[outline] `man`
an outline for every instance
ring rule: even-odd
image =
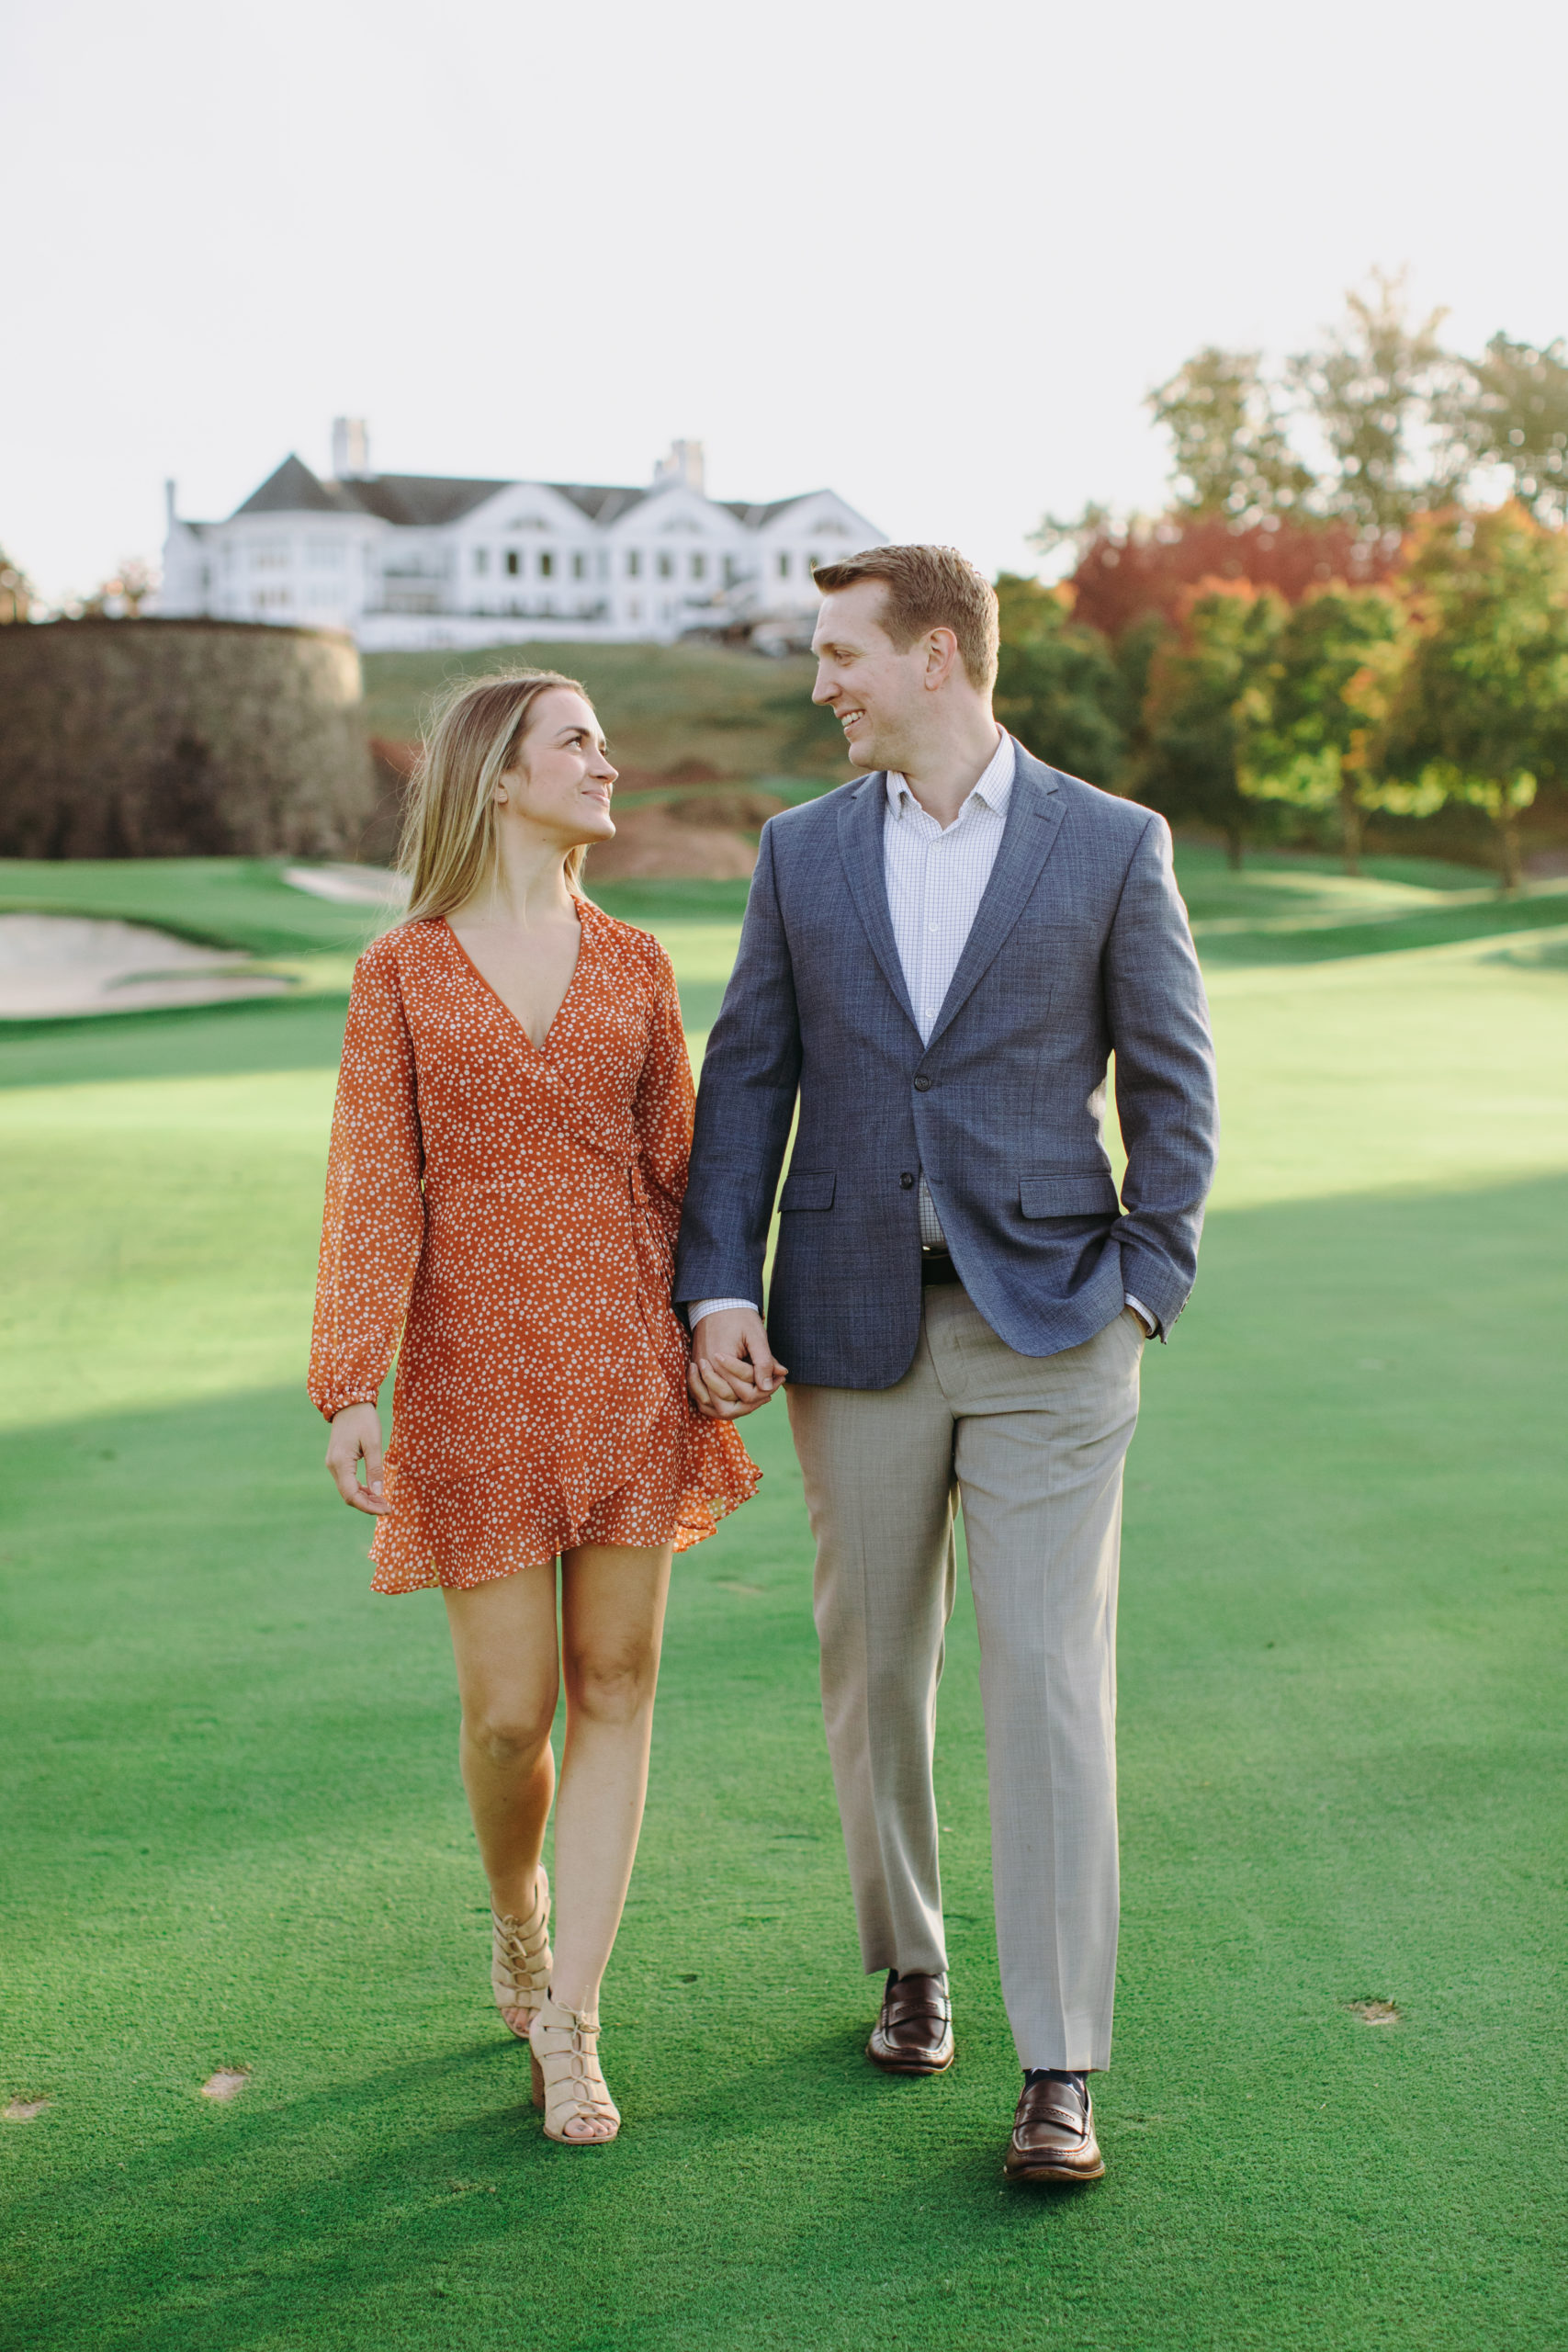
[[[1012,2178],[1083,2181],[1103,2173],[1086,2075],[1109,2064],[1118,1913],[1114,1761],[1114,1637],[1122,1461],[1134,1427],[1144,1338],[1168,1335],[1190,1294],[1216,1132],[1213,1059],[1201,983],[1161,818],[1045,766],[999,729],[991,713],[998,635],[995,593],[953,549],[899,546],[821,569],[816,700],[832,706],[863,779],[772,820],[764,831],[737,963],[705,1061],[674,1290],[694,1325],[693,1396],[700,1410],[731,1418],[762,1404],[784,1379],[818,1554],[815,1599],[827,1730],[866,1969],[888,1973],[867,2057],[890,2072],[939,2073],[953,2058],[931,1769],[935,1695],[954,1590],[953,1505],[962,1500],[980,1640],[1001,1985],[1025,2077],[1005,2163]],[[1100,1130],[1111,1051],[1127,1166],[1120,1210]],[[758,1310],[774,1193],[798,1100],[798,1133],[783,1193],[767,1328]]]

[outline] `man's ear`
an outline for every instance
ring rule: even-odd
[[[923,683],[928,690],[935,690],[942,685],[951,673],[958,650],[955,632],[942,626],[928,633],[925,673]]]

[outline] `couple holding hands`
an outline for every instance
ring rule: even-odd
[[[1103,2173],[1086,2075],[1109,2064],[1118,1917],[1113,1657],[1122,1479],[1146,1337],[1166,1337],[1190,1294],[1216,1135],[1213,1070],[1203,992],[1162,819],[1043,764],[994,720],[998,603],[987,582],[950,548],[883,547],[820,570],[815,699],[833,707],[859,778],[764,828],[738,958],[694,1096],[671,966],[650,936],[604,914],[579,887],[587,846],[611,836],[614,769],[585,690],[550,672],[487,677],[455,691],[429,732],[408,816],[411,910],[356,966],[333,1125],[310,1378],[344,1499],[375,1517],[376,1590],[443,1589],[457,1657],[462,1771],[492,1899],[494,1996],[509,2028],[531,2042],[535,2098],[556,2141],[602,2144],[621,2124],[598,2061],[598,2001],[638,1840],[671,1561],[756,1489],[739,1423],[784,1387],[814,1534],[823,1709],[866,1972],[886,1972],[866,2057],[890,2073],[940,2073],[953,2060],[931,1771],[934,1717],[962,1504],[980,1642],[1001,1985],[1024,2077],[1004,2164],[1010,2177],[1078,2182]],[[1101,1133],[1111,1053],[1128,1163],[1119,1203]],[[383,1457],[376,1397],[396,1351],[392,1432]],[[563,1674],[568,1705],[558,1799],[550,1732]],[[554,1801],[557,1931],[540,1856]],[[780,1234],[764,1322],[761,1276],[776,1194]]]

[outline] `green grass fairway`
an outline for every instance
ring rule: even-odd
[[[1568,2341],[1563,1630],[1562,1239],[1568,1207],[1568,969],[1560,919],[1472,900],[1472,876],[1390,865],[1348,887],[1322,861],[1261,860],[1238,880],[1186,850],[1179,864],[1210,956],[1227,1134],[1198,1292],[1170,1349],[1149,1351],[1143,1426],[1130,1462],[1122,1617],[1122,1948],[1115,2067],[1096,2086],[1110,2175],[1089,2191],[1009,2191],[999,2163],[1017,2079],[997,1990],[973,1617],[961,1600],[941,1709],[941,1790],[960,2062],[938,2082],[888,2082],[860,2055],[876,1989],[861,1976],[816,1697],[807,1539],[782,1408],[748,1424],[768,1476],[761,1498],[677,1566],[643,1853],[604,1999],[606,2066],[627,2121],[614,2147],[576,2154],[546,2143],[527,2098],[527,2062],[489,2007],[485,1900],[455,1768],[456,1703],[440,1602],[371,1597],[363,1531],[331,1497],[301,1378],[342,987],[290,1002],[0,1032],[0,1620],[8,1661],[1,2100],[47,2101],[33,2120],[0,2120],[0,2344],[61,2352],[1551,2352]],[[355,920],[219,861],[192,868],[6,868],[3,900],[144,912],[276,956],[347,959]],[[733,951],[739,899],[717,884],[616,895],[670,942],[698,1045]],[[216,2068],[249,2070],[230,2107],[197,2095]]]

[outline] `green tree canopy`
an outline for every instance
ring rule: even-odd
[[[1543,527],[1518,503],[1476,516],[1457,513],[1434,517],[1422,528],[1404,576],[1414,616],[1414,643],[1379,731],[1376,757],[1388,774],[1418,782],[1438,798],[1464,800],[1485,808],[1496,827],[1503,887],[1516,888],[1521,876],[1517,815],[1533,801],[1540,777],[1568,775],[1568,535]]]
[[[1344,324],[1328,332],[1322,348],[1295,356],[1287,370],[1332,451],[1336,473],[1319,488],[1323,511],[1351,519],[1368,532],[1403,531],[1416,514],[1448,503],[1473,460],[1466,432],[1473,376],[1438,340],[1444,310],[1414,323],[1407,320],[1402,278],[1378,272],[1369,292],[1350,291]]]
[[[1258,831],[1264,816],[1258,799],[1243,793],[1237,706],[1264,675],[1288,609],[1278,595],[1238,582],[1201,585],[1179,617],[1179,634],[1155,650],[1144,713],[1145,742],[1136,779],[1137,791],[1173,821],[1196,821],[1216,829],[1224,836],[1233,865],[1240,865],[1246,841]]]
[[[1264,379],[1258,353],[1232,353],[1207,345],[1147,397],[1155,420],[1171,435],[1176,512],[1188,516],[1222,515],[1243,526],[1295,508],[1314,486],[1314,475],[1290,446],[1273,390]]]
[[[1278,631],[1269,658],[1241,699],[1237,711],[1241,791],[1250,796],[1314,809],[1339,808],[1347,872],[1359,871],[1363,810],[1388,803],[1387,794],[1368,765],[1371,723],[1382,693],[1404,659],[1406,618],[1396,596],[1381,588],[1355,588],[1337,582],[1298,604]]]
[[[1072,623],[1069,599],[1036,580],[1003,572],[997,581],[1001,634],[996,698],[998,717],[1031,749],[1047,762],[1108,789],[1116,789],[1125,764],[1132,716],[1122,675],[1104,637]]]
[[[1475,390],[1470,406],[1471,447],[1480,462],[1506,467],[1512,475],[1513,497],[1540,520],[1568,521],[1568,352],[1561,339],[1540,348],[1497,334],[1492,338],[1475,369]]]

